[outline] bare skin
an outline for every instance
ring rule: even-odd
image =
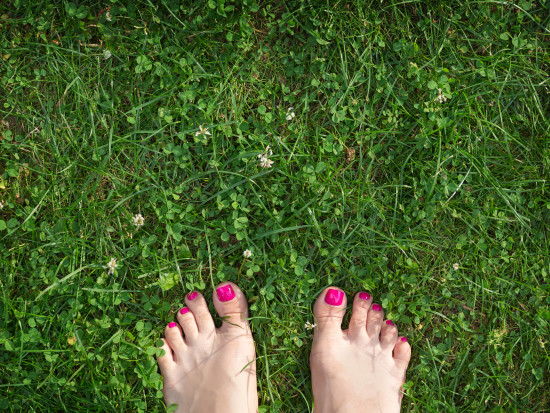
[[[217,287],[213,299],[217,312],[224,320],[222,326],[216,329],[204,298],[200,293],[190,293],[185,297],[186,307],[176,315],[178,323],[170,323],[166,328],[163,348],[166,352],[158,361],[164,380],[163,392],[166,405],[178,404],[177,413],[258,412],[258,402],[254,343],[247,320],[248,316],[247,301],[241,290],[234,283],[224,283]]]
[[[310,359],[314,400],[314,413],[373,413],[399,413],[403,395],[401,390],[412,349],[405,338],[399,336],[395,325],[384,317],[382,306],[375,304],[367,293],[359,293],[355,296],[349,329],[342,331],[341,324],[346,308],[346,295],[334,286],[322,291],[314,306],[314,314],[317,322]],[[164,397],[166,405],[178,404],[177,413],[217,412],[240,413],[257,412],[258,404],[254,343],[247,320],[248,314],[245,296],[234,283],[222,283],[213,298],[217,312],[226,320],[220,328],[216,329],[203,296],[197,293],[189,294],[185,300],[187,306],[177,314],[178,323],[170,323],[166,328],[163,348],[166,352],[158,361],[164,380]]]
[[[398,335],[397,327],[390,320],[384,320],[384,313],[380,305],[372,303],[372,299],[368,293],[358,293],[354,298],[352,315],[348,329],[343,331],[341,325],[347,304],[345,294],[335,287],[329,287],[321,293],[313,308],[317,325],[315,332],[310,359],[314,400],[314,413],[361,413],[396,413],[400,411],[403,394],[401,390],[412,349],[405,338]]]

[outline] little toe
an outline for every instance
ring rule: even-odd
[[[183,307],[178,311],[177,318],[180,325],[183,331],[186,341],[192,340],[198,336],[199,330],[195,318],[193,314],[188,307]]]
[[[357,338],[366,336],[366,324],[368,312],[371,306],[372,300],[371,295],[365,292],[361,292],[355,295],[353,304],[353,308],[351,317],[349,325],[348,334],[351,338]]]
[[[342,320],[345,314],[347,301],[345,293],[340,289],[333,287],[328,287],[319,296],[314,305],[314,310],[313,310],[316,322],[318,326],[319,332],[323,332],[324,330],[331,331],[341,330]]]
[[[398,336],[398,330],[395,324],[392,320],[385,320],[382,325],[381,329],[380,340],[380,344],[383,350],[390,350],[390,354],[396,343]]]
[[[248,331],[248,307],[246,298],[244,294],[236,284],[230,282],[226,282],[217,286],[214,296],[214,304],[218,313],[224,320],[220,331],[235,331],[244,332]]]
[[[209,334],[215,330],[215,325],[204,296],[196,291],[194,291],[186,295],[185,301],[187,305],[193,314],[198,327],[198,331],[202,334]]]
[[[164,355],[157,358],[160,369],[163,376],[165,376],[176,367],[175,359],[174,361],[172,350],[166,339],[161,339],[163,341],[163,345],[160,348],[164,350]]]
[[[165,330],[165,334],[166,340],[171,348],[174,352],[176,363],[178,358],[177,354],[185,350],[186,346],[182,334],[181,327],[175,322],[171,322],[166,326]]]
[[[370,340],[374,342],[378,342],[384,316],[384,312],[382,306],[378,304],[372,304],[368,312],[366,326],[367,333]]]
[[[405,372],[409,363],[411,356],[411,347],[406,338],[402,336],[398,338],[393,350],[393,358],[395,363],[397,367]]]

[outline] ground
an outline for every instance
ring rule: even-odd
[[[550,297],[548,247],[550,147],[549,1],[487,2],[353,2],[322,3],[307,0],[280,2],[127,2],[35,2],[19,0],[0,4],[0,314],[0,409],[45,411],[164,411],[156,354],[160,338],[192,289],[211,297],[214,284],[235,281],[247,295],[256,346],[260,412],[309,412],[312,408],[309,362],[313,302],[328,285],[337,285],[351,297],[359,290],[373,294],[414,348],[404,392],[403,412],[542,411],[548,406]]]

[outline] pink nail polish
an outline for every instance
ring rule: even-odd
[[[382,311],[382,306],[378,304],[374,304],[372,307],[373,310],[376,311]]]
[[[171,328],[173,328],[177,326],[177,323],[173,322],[169,323],[168,327]]]
[[[337,306],[342,304],[344,296],[344,294],[342,291],[335,289],[329,289],[326,294],[325,299],[326,304]]]
[[[230,284],[218,288],[216,291],[218,298],[221,302],[226,302],[232,300],[235,296],[235,294]]]
[[[187,313],[189,312],[189,308],[185,307],[183,307],[182,309],[181,307],[180,314],[182,314],[182,315]]]
[[[407,338],[406,337],[402,337],[401,340],[403,342],[407,342]]]
[[[371,295],[365,292],[362,292],[359,294],[359,298],[363,300],[369,300],[371,296],[369,296]]]
[[[393,321],[391,320],[387,320],[386,323],[388,325],[394,325]]]
[[[199,294],[195,291],[192,292],[187,295],[188,300],[189,299],[190,300],[194,300],[198,295]]]

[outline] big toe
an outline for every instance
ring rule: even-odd
[[[328,287],[320,294],[314,305],[314,314],[317,325],[320,332],[329,331],[341,330],[341,325],[345,312],[347,301],[345,293],[340,289],[333,287]]]
[[[226,282],[221,284],[217,287],[213,298],[215,307],[219,315],[224,320],[221,329],[226,331],[230,331],[234,329],[239,331],[248,330],[248,307],[246,298],[244,294],[236,284],[230,282]]]

